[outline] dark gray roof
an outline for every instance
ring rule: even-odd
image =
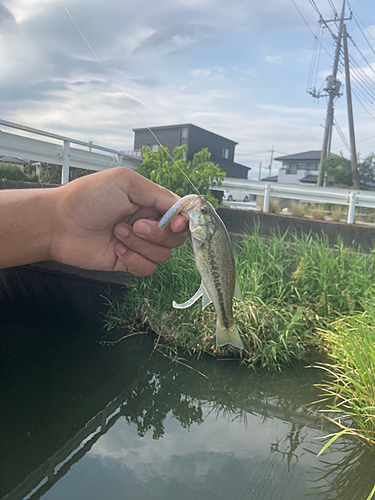
[[[261,180],[261,181],[272,182],[278,182],[278,175],[273,175],[275,176],[269,176],[262,179]]]
[[[12,163],[26,165],[28,162],[19,158],[15,157],[5,156],[0,156],[0,162],[8,163]]]
[[[192,127],[203,131],[224,139],[234,144],[238,144],[237,142],[220,135],[203,128],[200,127],[189,123],[185,124],[169,125],[163,126],[151,127],[137,128],[133,129],[133,132],[143,131],[147,131],[151,130],[153,131],[177,128],[186,127]]]
[[[275,158],[275,160],[280,161],[284,161],[293,160],[297,161],[302,160],[320,161],[321,154],[321,150],[312,150],[310,151],[288,155]],[[331,153],[330,156],[333,157],[338,156]]]
[[[307,175],[298,181],[305,183],[311,183],[315,184],[317,183],[318,175],[308,174],[310,175]]]
[[[223,165],[224,164],[225,165],[239,167],[243,169],[251,170],[253,168],[234,162],[230,161],[221,157],[216,156],[211,154],[210,161],[212,161],[214,163],[219,163]]]

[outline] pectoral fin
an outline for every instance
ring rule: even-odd
[[[235,298],[243,302],[244,302],[243,296],[242,293],[239,282],[237,277],[236,275],[235,289],[234,294],[234,298]]]
[[[213,302],[212,301],[207,291],[202,282],[201,287],[203,287],[202,305],[202,310],[204,310],[206,306]]]
[[[202,283],[197,291],[189,300],[182,304],[177,304],[174,300],[173,303],[173,307],[177,309],[184,309],[189,307],[195,303],[203,294],[204,297],[204,290],[203,283]]]

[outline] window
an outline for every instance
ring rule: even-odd
[[[156,144],[152,145],[152,150],[153,152],[157,152],[159,147],[159,146],[158,144],[154,145]]]
[[[307,166],[307,170],[312,171],[318,171],[319,169],[319,163],[312,163]]]
[[[307,168],[307,167],[306,163],[302,162],[300,163],[298,163],[297,166],[297,170],[306,170]]]
[[[187,139],[188,137],[188,128],[184,127],[183,129],[182,127],[181,138],[183,139]]]
[[[222,151],[222,158],[228,159],[229,157],[229,149],[227,149],[223,148]]]
[[[297,164],[293,164],[289,165],[286,171],[286,174],[295,174],[293,175],[297,174]]]

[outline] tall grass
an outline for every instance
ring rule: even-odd
[[[328,409],[336,412],[338,418],[334,419],[340,430],[333,438],[344,432],[356,436],[375,452],[375,308],[374,304],[375,290],[371,289],[363,301],[365,312],[349,317],[344,317],[332,324],[328,330],[324,331],[324,336],[330,348],[330,356],[333,363],[322,366],[330,374],[332,381],[322,385],[324,392],[333,398],[332,403],[328,405]]]
[[[322,338],[318,331],[326,328],[327,323],[339,314],[350,314],[361,309],[361,299],[375,278],[375,267],[372,257],[347,248],[339,241],[334,249],[329,249],[328,240],[325,236],[303,236],[287,241],[285,236],[274,235],[268,241],[261,238],[256,230],[234,245],[237,272],[244,296],[244,304],[234,300],[234,317],[241,333],[245,348],[241,351],[229,347],[217,348],[215,341],[215,330],[216,314],[211,304],[202,313],[200,301],[186,310],[174,310],[171,301],[183,302],[195,293],[200,283],[200,278],[195,266],[191,245],[187,244],[175,250],[171,259],[166,263],[158,267],[155,274],[128,287],[123,296],[110,298],[111,306],[106,317],[107,329],[124,326],[138,332],[141,324],[153,330],[166,349],[175,350],[181,346],[192,354],[210,353],[216,356],[233,356],[242,357],[242,362],[248,365],[277,369],[309,355],[322,347]]]

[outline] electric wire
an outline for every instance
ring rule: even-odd
[[[348,38],[350,39],[354,46],[358,51],[361,55],[371,70],[374,74],[375,76],[375,71],[374,69],[362,52],[352,38],[348,33]]]
[[[313,31],[300,10],[296,4],[294,0],[291,0],[296,9],[300,15],[310,31],[314,37],[315,39],[315,35]],[[321,46],[325,51],[332,60],[333,58],[333,57],[327,49],[322,45]]]
[[[351,151],[350,146],[347,141],[342,131],[335,118],[333,120],[333,125],[335,126],[338,133],[345,146],[349,152],[350,153]]]
[[[353,18],[356,23],[362,34],[369,46],[373,53],[375,54],[375,53],[374,49],[370,43],[361,27],[358,22],[359,21],[362,25],[364,29],[374,42],[375,44],[375,40],[370,31],[368,31],[368,30],[360,18],[351,6],[350,5],[350,9],[353,14]],[[348,5],[349,7],[349,3],[348,1]]]
[[[110,78],[110,82],[115,86],[121,95],[125,98],[127,102],[131,104],[130,100],[128,97],[117,84],[110,76],[108,68],[104,65],[87,39],[83,33],[75,20],[72,16],[67,8],[65,6],[65,10],[72,21],[76,27],[76,28],[91,51],[99,64],[100,64]],[[199,191],[193,183],[189,177],[178,164],[171,155],[168,150],[159,140],[153,131],[148,127],[143,119],[133,106],[132,109],[136,115],[143,124],[152,135],[159,145],[168,156],[174,165],[178,166],[177,167],[185,177],[197,193],[200,195]]]

